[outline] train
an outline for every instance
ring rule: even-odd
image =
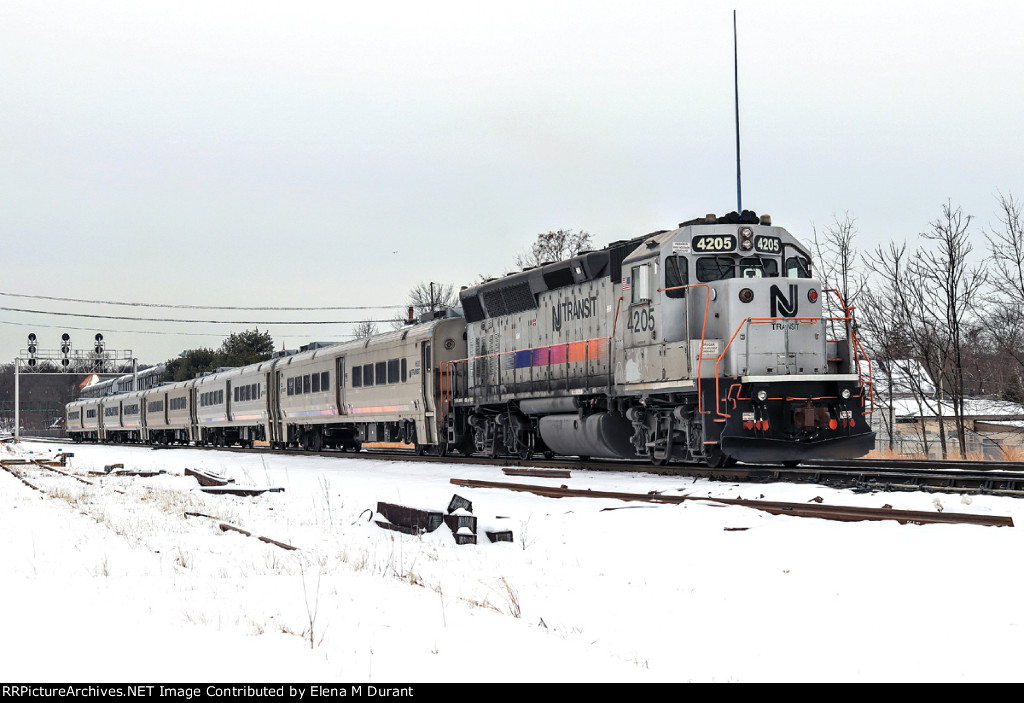
[[[810,250],[768,216],[746,211],[722,216],[708,215],[651,233],[489,280],[460,290],[461,307],[428,313],[396,330],[132,393],[76,400],[66,408],[66,430],[77,441],[351,450],[379,449],[529,459],[535,455],[669,462],[702,462],[717,468],[740,462],[794,465],[810,459],[862,457],[875,446],[868,416],[874,411],[869,362],[857,337],[852,308],[813,276]],[[835,296],[837,313],[826,314],[825,296]]]

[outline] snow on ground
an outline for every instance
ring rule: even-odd
[[[93,482],[91,486],[38,468],[18,467],[46,496],[0,471],[0,558],[6,608],[1,657],[5,681],[329,682],[596,681],[1011,681],[1023,679],[1022,617],[1012,605],[1024,580],[1024,500],[917,493],[860,494],[811,485],[733,484],[641,474],[615,474],[573,469],[571,479],[506,478],[494,467],[238,453],[24,442],[0,447],[0,458],[54,456],[59,447],[75,453],[68,470]],[[624,491],[806,502],[820,495],[825,503],[1012,516],[1018,528],[876,522],[848,523],[782,516],[708,502],[660,505],[580,498],[554,499],[496,489],[469,489],[450,485],[453,477]],[[457,546],[446,527],[419,537],[383,530],[367,519],[379,500],[443,511],[455,493],[471,500],[481,528],[480,544]],[[282,486],[284,491],[249,498],[200,493],[185,467],[218,471],[245,485]],[[218,520],[183,515],[198,512],[300,548],[291,552],[218,527]],[[86,475],[113,463],[167,473],[149,478]],[[513,543],[488,543],[483,528],[512,529]]]

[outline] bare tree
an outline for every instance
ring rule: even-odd
[[[993,292],[987,317],[991,322],[990,331],[997,347],[1015,361],[1017,368],[1016,376],[1019,387],[1019,378],[1024,372],[1024,211],[1024,205],[1011,194],[1005,195],[1001,193],[997,195],[1000,227],[985,231],[989,254],[988,260],[992,273],[990,281]]]
[[[922,327],[914,322],[920,318],[923,300],[919,282],[909,272],[907,245],[890,242],[887,247],[879,247],[865,258],[865,263],[872,276],[872,284],[865,289],[860,302],[862,313],[859,324],[871,359],[886,381],[884,387],[875,389],[876,399],[882,407],[882,421],[889,438],[889,448],[893,451],[895,444],[895,407],[898,399],[910,396],[916,404],[922,419],[925,414],[926,398],[934,393],[925,376],[921,356],[922,339],[919,334]],[[927,455],[929,442],[924,422],[918,426],[924,451]]]
[[[864,290],[864,276],[860,266],[860,256],[853,243],[858,231],[855,225],[856,218],[844,211],[842,219],[833,213],[833,222],[825,227],[819,236],[818,227],[813,227],[815,252],[817,263],[817,275],[825,290],[838,290],[847,307],[853,307]],[[830,318],[845,317],[846,311],[841,309],[836,300],[830,296],[825,296],[826,312]]]
[[[427,312],[433,312],[458,305],[458,296],[453,283],[445,284],[430,282],[419,282],[409,292],[408,304],[414,309],[414,313],[418,315]]]
[[[972,216],[964,214],[961,207],[954,208],[949,201],[942,206],[942,215],[931,223],[931,229],[919,236],[932,247],[918,251],[911,263],[912,273],[923,282],[924,310],[928,313],[919,320],[922,324],[927,323],[934,335],[934,343],[941,356],[938,363],[939,383],[948,378],[948,389],[953,408],[958,442],[961,456],[966,456],[966,429],[964,417],[964,402],[966,394],[965,346],[979,320],[977,314],[981,305],[987,276],[984,266],[970,266],[968,260],[973,249],[969,232]]]
[[[579,231],[561,229],[538,234],[536,240],[530,248],[516,257],[516,265],[521,268],[526,268],[552,262],[556,262],[569,258],[592,246],[592,235],[582,230]]]
[[[371,321],[363,321],[356,324],[352,332],[354,339],[363,339],[377,334],[378,328],[375,322]]]

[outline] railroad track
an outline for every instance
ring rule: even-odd
[[[1024,462],[936,461],[877,459],[835,460],[816,460],[794,468],[777,465],[738,465],[726,468],[711,468],[701,464],[675,464],[664,466],[620,460],[549,460],[537,457],[527,460],[511,457],[500,458],[426,455],[417,456],[410,452],[376,450],[359,452],[321,451],[317,452],[294,449],[211,447],[189,447],[212,451],[245,452],[259,451],[273,454],[299,456],[343,457],[351,459],[450,463],[454,462],[507,467],[532,467],[546,469],[634,472],[746,483],[769,483],[774,482],[809,483],[858,491],[919,491],[991,495],[1024,498]]]
[[[961,524],[982,526],[1013,527],[1014,523],[1012,517],[959,513],[898,510],[886,505],[880,508],[859,506],[823,505],[820,498],[806,504],[785,502],[682,495],[666,495],[661,492],[637,493],[614,492],[556,486],[452,478],[450,482],[454,485],[472,488],[489,488],[528,492],[551,498],[570,497],[669,504],[678,504],[690,501],[698,501],[747,507],[773,514],[843,521],[893,520],[903,524]],[[0,469],[11,474],[27,486],[45,495],[51,494],[49,488],[45,489],[27,480],[25,470],[34,470],[76,480],[92,486],[93,482],[65,471],[67,457],[62,454],[59,461],[40,459],[16,459],[0,460]],[[204,517],[218,520],[221,531],[235,531],[247,536],[254,536],[251,532],[222,521],[211,515],[194,512],[185,512],[184,517]],[[295,546],[260,535],[259,540],[287,550],[298,550]],[[555,470],[523,469],[520,473],[559,473]]]

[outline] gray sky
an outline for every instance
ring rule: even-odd
[[[862,249],[924,232],[948,198],[975,216],[976,248],[983,248],[982,227],[995,222],[996,190],[1022,195],[1024,93],[1018,76],[1024,61],[1024,2],[864,2],[840,7],[818,2],[443,2],[151,2],[6,0],[0,7],[0,154],[0,234],[3,244],[0,293],[133,302],[235,306],[401,306],[414,283],[433,280],[463,285],[504,271],[540,231],[585,228],[599,244],[667,227],[708,212],[725,213],[736,208],[731,9],[738,9],[744,204],[805,239],[846,210],[856,217]],[[32,330],[51,348],[66,328],[81,349],[102,329],[110,349],[132,348],[143,362],[155,363],[254,325],[177,324],[61,317],[0,310],[0,359],[12,360]],[[176,310],[67,303],[0,295],[1,307],[117,316],[239,320],[352,320],[390,316],[394,311],[273,312]],[[346,337],[352,325],[269,326],[278,346]]]

